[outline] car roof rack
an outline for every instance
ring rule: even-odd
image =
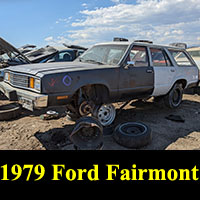
[[[187,44],[185,43],[171,43],[170,46],[172,46],[182,48],[187,49]]]
[[[112,40],[115,42],[123,42],[121,41],[125,42],[128,42],[129,40],[125,38],[116,37]]]
[[[153,41],[145,40],[135,40],[134,42],[146,43],[153,44]]]

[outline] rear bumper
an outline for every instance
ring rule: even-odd
[[[11,101],[17,101],[25,108],[29,110],[39,109],[44,108],[48,106],[48,95],[39,94],[32,92],[20,89],[14,88],[8,84],[4,82],[0,82],[0,91]]]

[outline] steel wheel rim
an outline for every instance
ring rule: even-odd
[[[111,104],[105,104],[101,106],[98,110],[97,117],[100,122],[103,126],[108,126],[112,124],[116,116],[116,111],[115,107]]]

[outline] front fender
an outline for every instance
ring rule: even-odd
[[[97,84],[104,85],[110,90],[111,82],[115,81],[111,79],[110,83],[108,82],[110,78],[105,75],[106,74],[100,73],[93,71],[76,72],[56,74],[45,75],[42,79],[42,93],[50,94],[57,93],[64,93],[73,94],[79,89],[84,86]],[[115,83],[116,85],[116,80]],[[117,89],[117,84],[116,87]]]

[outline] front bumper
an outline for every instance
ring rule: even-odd
[[[48,106],[48,95],[39,94],[29,91],[21,89],[15,88],[4,82],[0,82],[0,91],[11,101],[18,101],[18,102],[23,105],[21,106],[27,109],[32,111],[35,109],[39,109],[44,108]]]

